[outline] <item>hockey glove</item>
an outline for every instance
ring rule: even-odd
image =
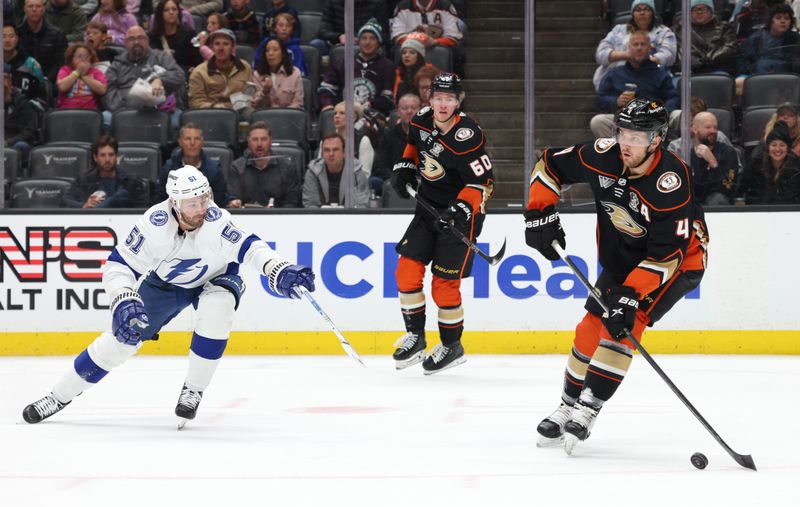
[[[464,235],[469,237],[473,212],[469,203],[463,200],[457,200],[450,204],[448,208],[441,213],[439,220],[435,225],[440,232],[451,227],[461,231]]]
[[[531,247],[537,250],[548,260],[553,261],[560,259],[559,255],[552,246],[552,241],[557,240],[561,247],[565,249],[565,234],[561,226],[559,214],[552,205],[541,211],[537,210],[529,210],[524,213],[526,229],[525,231],[526,243]]]
[[[294,289],[301,286],[311,292],[315,290],[314,280],[315,276],[310,267],[285,263],[276,270],[274,276],[270,274],[269,278],[270,284],[273,291],[287,298],[299,299],[300,297]]]
[[[639,302],[636,291],[631,287],[623,285],[619,285],[607,289],[605,300],[609,310],[608,314],[604,313],[602,319],[605,326],[609,333],[614,339],[619,340],[626,338],[625,330],[632,331],[636,320],[636,312],[639,307]]]
[[[149,320],[142,301],[136,292],[132,290],[126,290],[115,297],[111,304],[112,316],[112,331],[117,340],[122,343],[129,345],[135,345],[142,340],[142,334],[149,326]]]
[[[417,172],[417,168],[413,161],[409,159],[402,159],[394,165],[391,180],[392,186],[400,197],[407,199],[411,197],[406,189],[406,184],[410,184],[415,191],[418,187]]]

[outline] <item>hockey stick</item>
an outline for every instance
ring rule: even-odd
[[[326,313],[320,306],[308,290],[301,286],[294,287],[295,293],[299,296],[304,296],[329,325],[339,340],[343,349],[350,357],[359,362],[362,366],[367,367],[355,350]]]
[[[634,345],[639,352],[674,393],[714,438],[739,465],[753,470],[757,470],[751,455],[741,455],[732,450],[666,374],[628,329],[624,329],[625,335]],[[568,256],[557,240],[553,240],[552,246],[586,288],[605,313],[609,313],[609,308],[602,298],[599,290],[595,288]]]
[[[499,252],[493,256],[486,254],[465,235],[461,231],[454,227],[451,220],[449,230],[471,250],[484,259],[491,265],[495,265],[499,263],[504,256],[506,247],[506,239],[504,242]],[[410,196],[416,200],[422,207],[438,220],[441,219],[440,215],[433,206],[420,197],[416,191],[407,183],[406,188]]]

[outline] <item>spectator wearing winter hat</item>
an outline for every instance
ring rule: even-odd
[[[415,38],[408,37],[401,45],[400,60],[400,64],[396,68],[396,76],[393,89],[393,99],[396,104],[402,96],[408,93],[417,93],[414,81],[415,76],[419,70],[424,67],[434,67],[425,61],[426,49],[422,42]]]
[[[753,162],[743,175],[741,187],[741,194],[746,200],[746,204],[800,204],[800,161],[789,148],[792,142],[788,127],[784,121],[777,121],[766,140],[767,146],[766,150],[762,156],[753,160]]]
[[[800,117],[797,106],[789,102],[785,102],[780,104],[766,125],[764,133],[764,141],[766,144],[766,138],[771,133],[777,121],[783,121],[787,125],[792,142],[790,146],[795,155],[800,156]]]
[[[710,0],[691,0],[691,24],[692,28],[691,49],[691,72],[696,73],[724,72],[734,76],[736,56],[738,49],[738,41],[732,28],[728,22],[716,20],[714,9],[714,2]],[[677,37],[680,46],[682,29],[679,23],[673,30]],[[680,51],[674,68],[675,72],[680,72]]]
[[[674,33],[657,19],[653,0],[633,0],[631,5],[632,17],[628,23],[616,25],[598,45],[595,55],[596,62],[600,66],[596,69],[593,79],[594,87],[598,89],[603,77],[612,69],[622,65],[631,59],[631,54],[628,48],[628,42],[630,35],[636,31],[643,30],[649,34],[651,48],[650,60],[659,65],[668,69],[675,63],[677,52],[677,41]]]
[[[189,79],[189,102],[191,108],[222,108],[238,110],[240,121],[249,121],[253,111],[251,105],[240,94],[246,94],[249,89],[253,80],[253,73],[250,64],[234,55],[236,40],[234,33],[228,29],[219,29],[210,34],[207,41],[215,55],[195,68]]]
[[[318,49],[321,55],[328,55],[332,45],[346,43],[346,37],[344,25],[344,0],[328,0],[324,8],[319,31],[318,38],[313,39],[310,44]],[[381,28],[381,40],[388,31],[387,6],[383,0],[354,0],[354,28],[358,31],[366,23],[371,20],[376,20]]]
[[[363,25],[358,32],[358,53],[355,57],[354,75],[354,101],[364,106],[373,108],[387,116],[393,107],[392,90],[394,82],[394,64],[382,55],[380,50],[382,42],[381,27],[377,20],[373,18]],[[330,109],[343,98],[344,75],[344,58],[336,60],[325,75],[319,89],[319,98],[323,111]]]

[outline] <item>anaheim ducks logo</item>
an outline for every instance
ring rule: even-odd
[[[444,167],[434,157],[423,151],[424,159],[424,163],[420,171],[422,176],[429,181],[435,181],[444,177],[445,173]]]
[[[624,207],[614,203],[602,201],[601,203],[615,228],[621,232],[635,238],[643,237],[647,234],[647,230],[641,226],[635,221]]]

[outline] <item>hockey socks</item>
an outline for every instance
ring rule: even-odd
[[[586,374],[589,364],[590,358],[584,355],[573,346],[565,371],[565,377],[563,385],[562,400],[566,405],[573,406],[577,400],[583,388]]]
[[[194,391],[202,391],[206,389],[210,383],[226,347],[228,339],[213,339],[204,337],[195,332],[193,335],[189,355],[189,366],[186,378],[185,385]]]
[[[411,292],[400,292],[399,295],[400,306],[406,330],[410,333],[424,336],[425,323],[426,317],[426,309],[425,296],[421,289]]]
[[[632,361],[632,350],[623,344],[613,340],[602,339],[587,368],[583,391],[580,396],[580,402],[599,409],[605,401],[611,398],[621,383]],[[590,398],[585,398],[588,391]]]
[[[463,306],[460,305],[448,308],[444,307],[438,309],[438,324],[442,344],[448,347],[452,347],[460,341],[463,331],[464,315]]]

